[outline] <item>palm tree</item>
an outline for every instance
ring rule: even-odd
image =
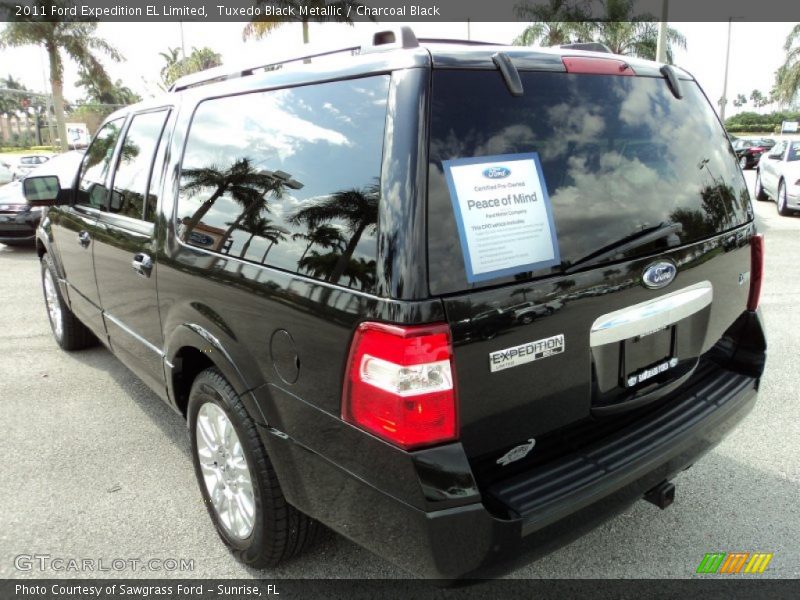
[[[338,192],[297,211],[287,220],[294,225],[305,224],[310,231],[322,225],[336,221],[342,221],[352,234],[346,246],[339,256],[338,263],[328,276],[327,280],[335,283],[343,275],[362,236],[365,231],[375,231],[377,224],[380,185],[376,182],[364,189],[351,189]]]
[[[587,39],[590,34],[588,1],[562,0],[549,0],[548,4],[544,5],[539,2],[532,3],[528,1],[523,2],[515,7],[516,16],[521,19],[527,19],[534,21],[513,41],[513,45],[528,46],[534,45],[549,46],[554,46]]]
[[[168,47],[166,52],[159,52],[159,56],[163,58],[165,63],[160,70],[160,75],[162,82],[162,87],[168,87],[167,82],[171,84],[170,80],[172,76],[171,74],[176,69],[176,65],[181,61],[181,51],[179,47],[172,48]]]
[[[142,98],[128,87],[124,85],[122,81],[118,79],[113,83],[105,79],[96,80],[91,73],[81,71],[75,86],[85,88],[87,94],[86,101],[93,103],[120,106],[132,104],[141,101]]]
[[[16,120],[19,127],[19,112],[23,110],[21,101],[24,96],[16,93],[0,92],[0,116],[7,115],[8,123],[5,127],[10,127],[10,123],[11,119]],[[10,90],[26,91],[27,88],[10,74],[0,80],[0,87]]]
[[[185,240],[202,220],[217,200],[226,193],[234,201],[243,207],[242,211],[226,233],[220,246],[249,214],[257,213],[256,208],[269,211],[264,197],[268,194],[274,194],[276,198],[281,196],[285,184],[270,173],[253,169],[250,158],[240,158],[224,171],[213,165],[208,167],[183,169],[182,176],[185,181],[181,186],[181,192],[187,195],[204,193],[210,188],[215,189],[203,202],[185,224],[182,235]]]
[[[194,47],[188,57],[179,58],[179,48],[168,48],[166,52],[159,53],[166,63],[161,69],[160,74],[162,80],[160,85],[164,89],[168,89],[176,80],[185,75],[198,72],[222,65],[222,55],[207,47],[198,48]]]
[[[289,232],[282,227],[273,225],[271,220],[264,217],[259,214],[258,216],[251,216],[236,226],[236,229],[249,233],[249,237],[242,247],[239,257],[245,259],[253,238],[260,237],[267,239],[270,243],[260,262],[263,263],[270,249],[275,244],[285,240]],[[243,263],[240,263],[238,270],[241,273],[243,269]]]
[[[324,248],[336,248],[343,250],[342,246],[344,241],[338,228],[327,225],[322,225],[314,229],[312,229],[307,233],[297,233],[292,236],[293,240],[303,239],[309,241],[298,262],[302,262],[310,248],[314,245]]]
[[[63,76],[64,54],[76,62],[82,71],[91,74],[96,81],[108,80],[108,76],[103,66],[94,55],[99,51],[116,61],[122,60],[121,54],[105,40],[95,35],[97,22],[48,21],[8,22],[0,35],[0,48],[33,45],[44,46],[49,57],[50,78],[56,119],[61,146],[66,152],[68,143],[64,113]],[[64,8],[73,4],[68,0],[42,0],[38,3],[49,15],[54,7]]]
[[[303,40],[304,44],[309,44],[309,22],[331,22],[346,23],[352,26],[357,8],[364,5],[354,0],[270,0],[269,5],[275,7],[286,9],[291,9],[295,17],[259,18],[247,24],[243,31],[243,40],[250,38],[261,39],[282,25],[292,21],[298,21],[302,23]],[[313,10],[321,14],[317,16],[311,16],[307,13],[301,14],[305,10]],[[262,7],[268,3],[261,1],[257,5]],[[374,17],[370,16],[370,21],[375,21]]]
[[[786,58],[784,64],[776,71],[776,84],[775,88],[777,101],[788,104],[792,102],[800,89],[800,24],[796,24],[788,36],[784,45],[784,49],[786,52]]]
[[[321,254],[313,249],[310,253],[298,262],[298,269],[307,271],[313,278],[322,279],[327,281],[337,265],[341,256],[339,253],[331,252],[325,254]]]
[[[657,47],[658,31],[655,18],[647,14],[636,15],[634,11],[636,0],[606,0],[604,16],[593,23],[590,29],[592,40],[606,45],[613,53],[655,60]],[[673,28],[668,28],[666,57],[668,63],[673,63],[673,45],[686,49],[686,39],[680,32]]]

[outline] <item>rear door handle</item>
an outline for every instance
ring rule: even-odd
[[[81,231],[78,235],[78,240],[80,245],[85,248],[88,247],[91,241],[91,235],[86,231]]]
[[[134,271],[140,276],[149,278],[151,274],[153,265],[152,259],[149,255],[142,253],[137,253],[134,257],[131,264]]]

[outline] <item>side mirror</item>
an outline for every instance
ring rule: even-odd
[[[58,176],[54,175],[46,176],[32,176],[26,177],[23,181],[23,194],[30,205],[34,207],[49,206],[57,205],[66,203],[66,198],[64,192],[61,188]]]

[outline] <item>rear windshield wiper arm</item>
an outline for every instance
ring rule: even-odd
[[[564,271],[565,275],[571,273],[581,268],[604,262],[618,255],[622,256],[628,251],[632,249],[671,235],[676,235],[682,232],[683,228],[681,223],[672,223],[662,222],[657,225],[634,233],[605,246],[594,252],[575,261]]]

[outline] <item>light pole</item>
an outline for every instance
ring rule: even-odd
[[[657,47],[656,60],[663,63],[667,62],[667,40],[668,18],[668,8],[669,0],[662,0],[662,9],[661,20],[659,23],[657,43]]]
[[[181,44],[181,49],[182,59],[184,59],[185,61],[186,56],[185,51],[184,30],[183,25],[183,21],[179,21],[180,32]]]
[[[724,125],[725,119],[725,114],[727,102],[727,92],[729,68],[731,35],[732,17],[728,19],[726,54],[725,64],[722,96],[719,101],[720,111],[720,119]]]

